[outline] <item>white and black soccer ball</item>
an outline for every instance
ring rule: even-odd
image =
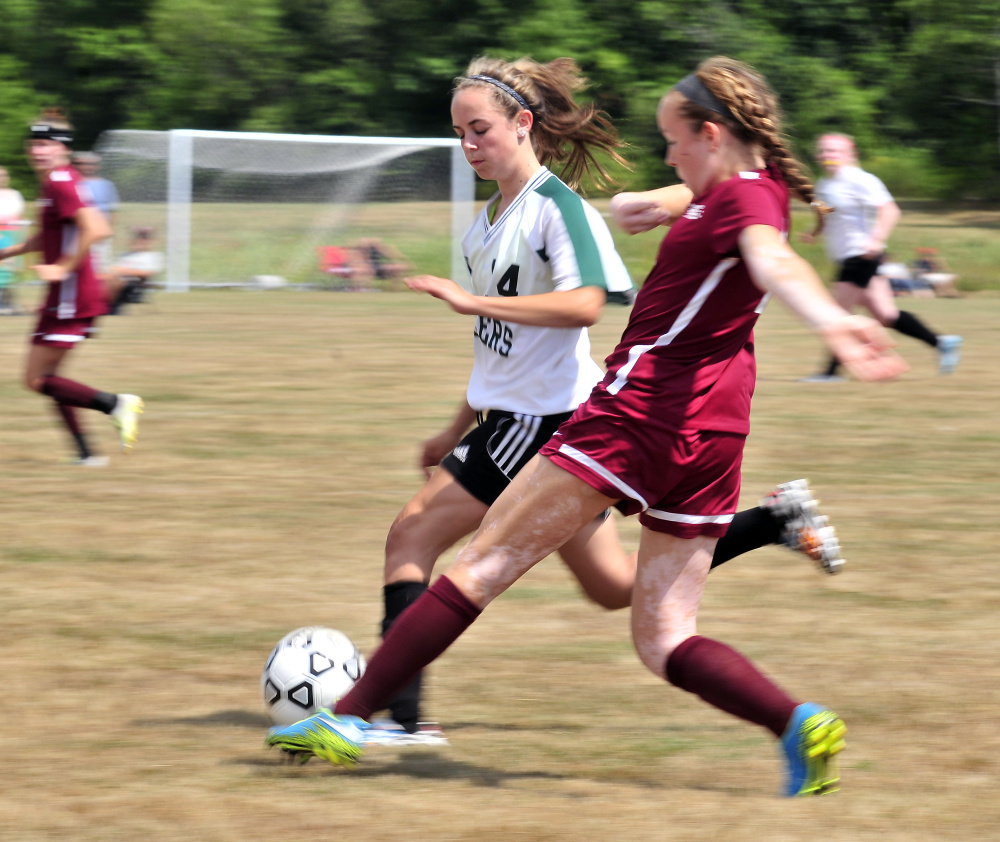
[[[335,702],[348,692],[365,670],[366,660],[348,636],[339,631],[319,626],[309,626],[292,631],[280,640],[267,659],[261,678],[261,690],[264,703],[273,722],[277,725],[289,725],[309,716],[321,707],[332,708]]]

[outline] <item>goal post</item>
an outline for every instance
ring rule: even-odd
[[[317,254],[324,247],[349,247],[358,240],[375,238],[403,257],[416,271],[448,275],[462,283],[466,274],[460,239],[474,216],[475,177],[456,139],[331,136],[250,132],[225,132],[178,129],[164,132],[121,130],[104,132],[95,148],[102,156],[102,175],[116,183],[122,202],[116,234],[116,253],[124,250],[131,225],[143,225],[158,228],[160,248],[166,253],[166,289],[183,292],[193,285],[243,285],[260,276],[276,276],[292,283],[324,283]]]

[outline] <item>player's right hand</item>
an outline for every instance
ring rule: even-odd
[[[430,478],[433,471],[455,446],[459,440],[451,431],[448,430],[424,442],[420,456],[420,466],[426,478]]]
[[[622,193],[613,197],[609,206],[612,217],[618,226],[622,228],[626,233],[633,234],[645,232],[669,223],[672,215],[667,211],[656,201],[644,198],[640,194],[632,193]]]

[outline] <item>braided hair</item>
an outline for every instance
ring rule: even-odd
[[[525,108],[533,114],[531,141],[539,161],[547,167],[561,166],[560,177],[574,190],[588,175],[598,188],[616,187],[617,181],[597,157],[596,152],[604,153],[617,165],[631,169],[618,151],[627,145],[618,135],[607,115],[591,103],[580,105],[573,96],[586,88],[587,82],[573,58],[558,58],[546,63],[539,63],[527,57],[510,62],[488,57],[478,57],[471,62],[465,74],[455,79],[453,93],[475,86],[489,90],[498,109],[512,120]]]
[[[781,173],[791,193],[814,208],[820,217],[833,209],[816,200],[814,184],[801,165],[790,152],[784,137],[781,112],[778,99],[764,78],[752,66],[724,56],[717,56],[701,62],[694,74],[714,97],[726,107],[728,113],[721,114],[686,99],[680,106],[680,114],[689,121],[693,131],[700,131],[702,124],[707,121],[724,124],[736,138],[760,149],[766,163],[774,166]]]

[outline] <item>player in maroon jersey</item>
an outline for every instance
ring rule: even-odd
[[[322,712],[296,725],[272,730],[267,743],[294,753],[313,754],[348,766],[362,753],[367,718],[418,670],[445,651],[493,599],[610,505],[639,514],[642,531],[632,603],[632,636],[641,661],[655,674],[732,714],[767,728],[780,739],[788,770],[785,793],[793,796],[832,791],[839,781],[835,760],[844,743],[845,727],[837,715],[819,705],[796,702],[732,648],[697,634],[696,618],[714,548],[737,504],[742,456],[755,377],[752,331],[766,294],[772,293],[820,334],[832,351],[859,380],[890,379],[905,369],[884,329],[872,319],[851,315],[834,302],[811,267],[787,246],[789,191],[811,203],[814,191],[781,139],[778,103],[764,80],[749,66],[722,57],[708,60],[663,97],[656,118],[668,145],[667,163],[675,168],[689,192],[677,208],[669,205],[678,190],[634,195],[619,204],[661,215],[667,204],[673,222],[602,382],[491,506],[476,534],[444,575],[397,620],[355,687],[337,703],[335,713]]]
[[[23,243],[0,250],[0,260],[40,250],[42,262],[31,267],[39,279],[49,286],[29,348],[23,383],[30,389],[51,397],[77,448],[76,464],[93,466],[106,464],[107,458],[93,454],[75,411],[79,408],[98,410],[110,416],[118,430],[123,450],[131,450],[137,437],[138,417],[143,411],[143,401],[135,395],[104,392],[57,374],[68,352],[94,332],[96,319],[108,311],[105,291],[92,266],[89,251],[93,244],[110,236],[112,232],[102,213],[92,204],[82,178],[69,164],[73,137],[72,125],[59,113],[50,109],[31,125],[26,145],[27,156],[39,180],[40,229]]]

